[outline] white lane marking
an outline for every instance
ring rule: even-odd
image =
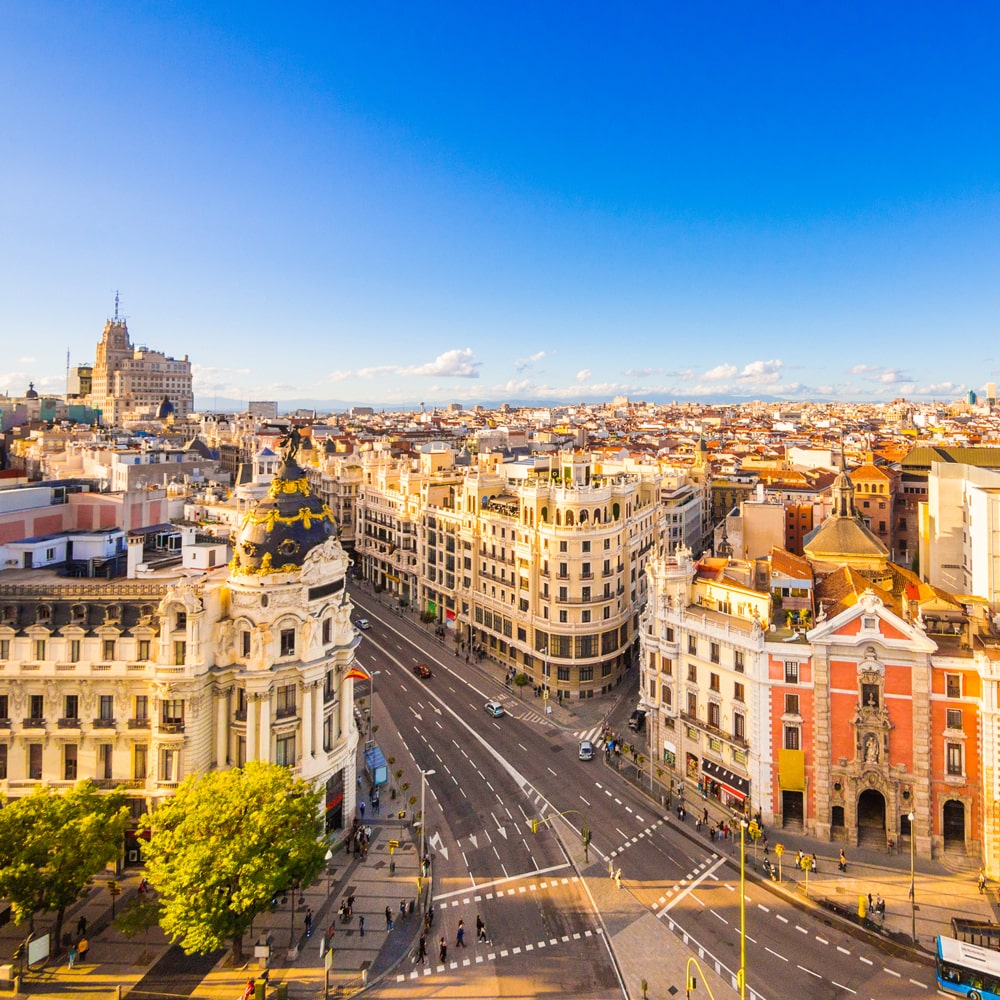
[[[787,924],[789,922],[787,918],[780,914],[775,914],[776,918],[777,919],[782,922]]]
[[[831,980],[831,984],[850,993],[856,995],[856,991],[835,981]]]
[[[803,934],[807,934],[809,933],[807,929],[799,925],[796,925],[796,930]]]
[[[765,946],[765,950],[776,957],[785,962],[789,961],[786,957],[780,954]]]
[[[546,767],[553,776],[558,776],[557,772],[550,767]]]
[[[728,921],[713,909],[711,909],[710,912],[719,919],[719,920],[728,925]]]
[[[886,967],[883,967],[883,971],[898,978],[901,978],[901,974],[890,969]]]
[[[851,954],[850,950],[845,948],[841,946],[837,946],[837,950],[842,953],[847,955]]]
[[[519,743],[517,744],[524,752],[528,752],[526,747],[523,744]]]
[[[926,984],[922,983],[910,978],[909,980],[912,984],[920,987],[924,989],[928,988]]]
[[[581,795],[579,797],[584,804],[589,807],[592,804]]]
[[[828,940],[817,935],[815,938],[818,942],[826,945],[830,944]]]
[[[812,970],[800,965],[796,966],[801,970],[808,973],[816,978],[820,979],[823,977],[818,973],[817,973]]]
[[[873,961],[863,956],[859,956],[859,959],[866,964],[870,965],[871,966],[873,965]]]
[[[766,906],[758,903],[757,906],[758,908],[766,913],[770,913],[770,909]]]

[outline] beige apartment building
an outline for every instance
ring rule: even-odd
[[[475,648],[559,698],[582,698],[609,693],[622,679],[634,656],[638,615],[647,593],[643,565],[666,527],[657,472],[600,474],[587,457],[573,451],[504,463],[499,456],[481,456],[474,465],[457,465],[451,449],[426,448],[417,462],[367,458],[356,506],[355,542],[359,572],[378,588],[391,592],[403,605],[414,603],[450,631],[460,648]]]

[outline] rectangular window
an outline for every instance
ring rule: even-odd
[[[282,629],[280,635],[280,656],[290,656],[295,654],[295,629]]]
[[[697,638],[693,635],[688,635],[687,640],[687,649],[689,654],[693,655],[697,655]]]
[[[78,754],[78,747],[74,744],[66,744],[64,747],[64,780],[77,780]]]
[[[279,736],[276,740],[275,763],[282,766],[292,767],[295,763],[295,735],[292,734],[284,736]]]
[[[591,543],[588,539],[582,542],[582,553],[589,553],[591,550]]]
[[[64,701],[64,718],[74,720],[79,718],[79,695],[66,695]]]
[[[798,694],[785,694],[784,699],[784,713],[790,715],[799,715],[800,704]]]
[[[669,676],[673,676],[673,663],[672,659],[664,657],[661,661],[661,672]]]
[[[710,673],[710,688],[712,691],[719,692],[720,690],[720,675],[715,673]]]
[[[568,612],[564,609],[559,611],[559,623],[568,623]]]
[[[0,744],[0,780],[6,780],[8,776],[8,744]]]
[[[950,776],[959,776],[963,775],[963,762],[962,745],[959,743],[946,743],[946,762],[947,774]]]
[[[182,611],[176,612],[175,627],[176,630],[186,630],[187,622],[187,613]]]
[[[720,648],[719,644],[715,642],[710,642],[710,658],[712,663],[718,664],[720,661]]]
[[[784,749],[789,750],[800,750],[800,731],[798,726],[789,725],[784,727]]]
[[[148,696],[144,695],[136,695],[134,701],[134,718],[138,720],[148,720]]]
[[[734,670],[741,673],[745,672],[744,659],[744,652],[741,650],[734,650]]]
[[[99,695],[99,717],[101,721],[109,722],[114,720],[114,699],[112,695]]]
[[[112,779],[113,773],[113,744],[107,743],[98,744],[97,778],[107,780]]]
[[[102,655],[104,660],[111,660],[115,659],[115,650],[116,644],[114,639],[104,639],[102,645]]]
[[[568,551],[568,542],[562,539],[559,543],[559,551],[564,553]]]
[[[39,639],[34,642],[35,659],[40,661],[46,659],[46,641],[43,639]]]
[[[245,629],[240,632],[241,638],[241,656],[244,658],[248,658],[251,653],[251,632]]]
[[[8,660],[10,652],[10,639],[0,639],[0,660]]]
[[[0,694],[0,719],[7,720],[9,719],[9,696],[5,694]]]
[[[147,776],[148,760],[148,744],[136,744],[133,749],[133,778],[136,780],[145,780]]]
[[[68,646],[68,656],[69,662],[79,662],[81,655],[81,641],[78,639],[70,639]]]
[[[784,665],[785,675],[785,684],[798,684],[799,680],[799,663],[795,661],[785,661]]]
[[[945,693],[948,698],[962,698],[962,693],[961,674],[945,674]]]
[[[42,780],[42,762],[43,758],[42,754],[43,748],[41,743],[33,743],[28,745],[28,778],[31,780]]]
[[[327,618],[323,620],[322,631],[322,643],[326,645],[332,642],[332,627],[333,623],[331,618]]]
[[[697,717],[697,695],[692,692],[688,692],[687,697],[687,714],[692,717]]]
[[[557,681],[569,682],[570,678],[570,668],[567,666],[559,666],[557,669]]]
[[[745,741],[745,718],[743,714],[739,713],[734,713],[733,720],[733,734],[734,738],[742,742]]]
[[[179,755],[177,750],[169,749],[165,749],[161,751],[160,760],[160,776],[159,780],[162,782],[175,782],[179,781]]]
[[[568,563],[559,563],[559,578],[563,578],[563,579],[568,577]]]
[[[176,725],[183,724],[184,720],[184,703],[183,699],[167,699],[162,702],[162,723],[166,725]]]
[[[719,728],[720,716],[720,707],[718,703],[710,702],[708,706],[708,724],[715,728]]]
[[[285,685],[278,688],[276,692],[276,717],[279,718],[294,716],[296,711],[296,689],[295,685]]]
[[[138,642],[138,646],[137,651],[139,660],[150,660],[150,640],[146,639],[140,639]]]
[[[693,683],[697,683],[697,665],[690,663],[688,664],[687,677],[688,681]]]
[[[44,719],[44,697],[41,695],[30,695],[29,702],[30,718],[34,720],[40,720]]]
[[[963,730],[963,714],[961,709],[946,709],[946,715],[947,719],[946,723],[947,729],[959,730]]]
[[[581,622],[586,623],[591,622],[591,609],[584,609],[581,613]]]
[[[583,562],[581,569],[581,578],[588,579],[592,577],[592,572],[591,563],[587,562]]]
[[[580,682],[586,682],[593,681],[594,677],[594,671],[593,666],[584,666],[580,668]]]
[[[186,642],[182,640],[173,642],[173,664],[176,666],[184,666],[186,659]]]
[[[558,593],[558,599],[561,601],[566,601],[568,598],[568,588],[565,586],[560,586]]]
[[[745,702],[744,691],[744,684],[737,682],[734,685],[734,700],[741,702]]]

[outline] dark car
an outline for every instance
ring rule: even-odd
[[[646,712],[642,710],[638,709],[633,711],[629,719],[628,724],[629,729],[638,732],[643,730],[645,726]]]
[[[416,676],[422,679],[428,679],[432,677],[432,672],[427,664],[421,663],[413,667],[413,671]]]

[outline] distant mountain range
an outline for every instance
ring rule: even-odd
[[[420,410],[421,402],[410,402],[386,404],[372,399],[352,401],[309,399],[277,400],[278,415],[301,409],[315,410],[318,414],[343,413],[354,407],[371,407],[376,411],[399,412],[414,412]],[[630,401],[659,404],[682,403],[698,403],[706,405],[730,405],[755,401],[774,403],[831,402],[831,400],[806,400],[760,395],[749,397],[726,395],[708,396],[700,398],[663,396],[651,394],[647,396],[629,396]],[[609,398],[584,395],[571,399],[526,399],[462,401],[463,409],[470,409],[480,404],[487,409],[497,409],[505,402],[512,407],[555,408],[583,404],[594,405],[611,403]],[[218,396],[196,396],[195,407],[198,412],[243,412],[247,407],[247,401]],[[424,402],[425,409],[444,408],[453,401]]]

